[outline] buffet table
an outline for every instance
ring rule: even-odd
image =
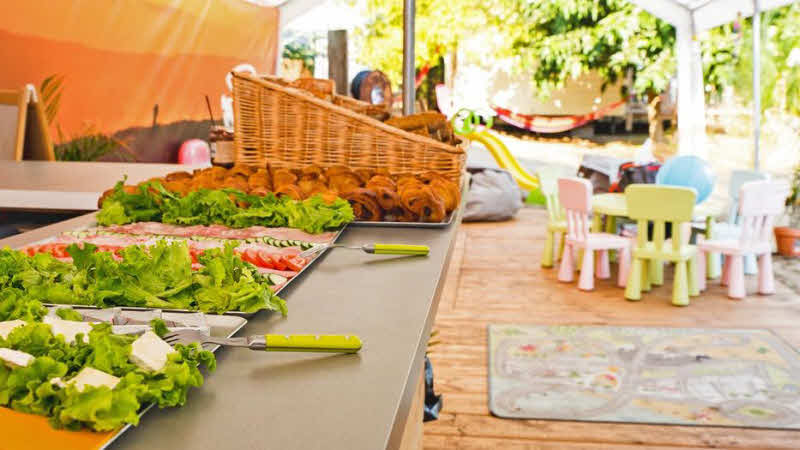
[[[190,171],[201,166],[171,164],[94,162],[0,161],[0,209],[63,211],[88,211],[97,209],[97,200],[101,194],[127,175],[129,184],[135,184],[153,177],[161,176],[180,170]]]
[[[254,316],[239,335],[271,333],[358,334],[365,343],[359,354],[347,355],[264,353],[232,348],[222,349],[217,353],[218,369],[207,377],[205,385],[191,392],[187,404],[181,408],[154,410],[144,416],[139,426],[122,435],[111,447],[122,449],[180,448],[293,449],[344,449],[421,448],[421,377],[424,356],[461,215],[460,210],[452,225],[443,229],[421,229],[349,227],[337,242],[352,245],[377,242],[425,244],[431,248],[429,257],[378,256],[344,249],[333,249],[322,256],[312,271],[304,274],[281,294],[289,304],[288,318],[262,312]],[[0,246],[19,246],[93,222],[93,213],[0,241]]]

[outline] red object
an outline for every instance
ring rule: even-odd
[[[526,115],[493,105],[492,108],[502,120],[516,127],[539,133],[558,133],[568,131],[579,127],[585,124],[598,119],[619,107],[625,104],[625,100],[613,103],[603,108],[584,115],[560,116]]]
[[[210,164],[210,149],[208,144],[206,141],[199,139],[189,139],[191,140],[184,141],[179,150],[178,155],[178,164],[194,165]]]

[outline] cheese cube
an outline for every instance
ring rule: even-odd
[[[26,322],[22,320],[13,320],[9,321],[4,321],[0,322],[0,335],[6,340],[11,331],[16,328],[22,326],[26,325]]]
[[[65,388],[68,386],[67,385],[60,377],[56,377],[49,380],[50,382],[51,383],[61,388]]]
[[[7,348],[0,348],[0,358],[7,366],[12,367],[26,367],[32,363],[34,359],[34,356],[27,353]]]
[[[83,342],[88,342],[88,335],[92,328],[91,324],[84,322],[71,321],[65,320],[55,317],[45,316],[42,322],[49,324],[54,335],[63,335],[66,343],[70,344],[75,342],[77,334],[83,334],[84,336]]]
[[[129,360],[144,370],[155,371],[161,371],[167,362],[167,356],[175,350],[152,331],[147,331],[135,341],[133,343]]]
[[[69,384],[74,384],[78,391],[83,391],[86,386],[94,386],[92,387],[106,386],[112,389],[119,383],[120,379],[104,372],[90,367],[85,367],[73,378],[66,383]]]

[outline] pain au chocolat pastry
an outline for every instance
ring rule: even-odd
[[[455,182],[442,178],[434,178],[428,185],[436,196],[443,201],[446,212],[450,213],[458,207],[460,200],[460,192]]]
[[[341,197],[349,201],[353,210],[354,215],[357,220],[370,221],[381,221],[383,216],[382,210],[377,201],[375,192],[369,189],[363,188],[356,188],[344,194],[340,194]]]
[[[365,187],[375,192],[378,204],[387,213],[393,215],[398,211],[395,210],[402,208],[399,194],[397,192],[397,185],[391,178],[381,175],[374,175],[367,183]]]
[[[444,203],[440,198],[437,198],[429,186],[421,183],[414,185],[408,184],[400,193],[401,201],[404,208],[418,216],[420,221],[425,222],[442,222],[446,214]]]

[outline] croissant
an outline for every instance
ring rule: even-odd
[[[370,169],[361,168],[353,170],[353,173],[359,178],[360,182],[362,185],[368,182],[368,181],[373,175],[373,171]]]
[[[300,170],[300,179],[324,179],[325,178],[324,174],[323,169],[315,165],[311,165],[304,168]]]
[[[382,211],[377,201],[375,192],[371,190],[363,188],[357,188],[342,195],[342,197],[350,202],[356,219],[367,221],[380,221],[382,218]]]
[[[317,179],[301,179],[297,184],[303,194],[304,198],[309,197],[317,193],[327,192],[329,190],[327,185],[323,182]]]
[[[220,187],[226,188],[230,188],[242,191],[248,191],[249,187],[247,179],[237,175],[233,176],[230,176],[222,180]]]
[[[271,186],[269,174],[266,169],[260,169],[257,171],[248,178],[248,186],[251,191],[258,189],[262,189],[268,191]]]
[[[301,190],[297,185],[291,184],[286,184],[281,186],[275,190],[275,194],[278,196],[284,195],[289,197],[295,200],[303,200],[303,194]]]
[[[166,174],[165,180],[168,181],[175,181],[191,179],[192,175],[187,172],[183,171],[177,171],[179,172],[174,172],[167,175]]]
[[[273,186],[277,192],[280,188],[286,185],[294,185],[297,181],[297,177],[291,170],[287,169],[275,169],[272,174],[272,178]]]
[[[349,192],[362,186],[360,178],[351,172],[343,172],[328,176],[328,187],[332,190],[341,194]]]

